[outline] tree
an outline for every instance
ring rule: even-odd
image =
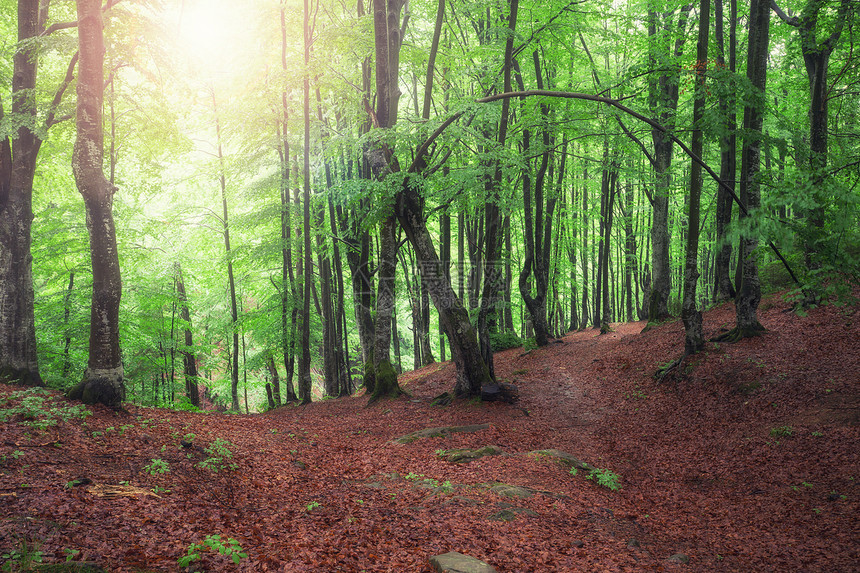
[[[42,380],[37,359],[31,248],[33,212],[32,203],[34,175],[45,132],[62,119],[56,117],[56,111],[72,79],[77,57],[71,59],[64,79],[56,91],[51,104],[41,111],[37,108],[35,92],[40,49],[36,39],[49,33],[45,28],[49,3],[32,0],[19,0],[18,5],[18,44],[15,51],[12,75],[12,125],[18,126],[10,138],[5,136],[0,141],[0,381],[18,382],[27,385],[42,385]],[[9,119],[0,101],[0,120]]]
[[[224,159],[222,144],[222,132],[214,88],[210,86],[210,93],[216,129],[216,152],[218,160],[220,197],[222,205],[221,221],[227,267],[227,274],[230,299],[231,322],[230,329],[232,341],[232,349],[230,353],[231,364],[230,368],[231,380],[231,406],[234,411],[239,411],[238,381],[239,377],[239,319],[236,292],[236,283],[233,265],[233,253],[230,240],[230,230]]]
[[[673,21],[674,11],[667,11],[664,16],[653,1],[648,9],[649,59],[654,72],[649,81],[649,100],[652,117],[671,131],[675,123],[675,113],[678,106],[679,88],[677,73],[669,71],[673,69],[672,61],[682,55],[685,42],[687,21],[692,4],[685,4],[677,13],[677,21]],[[668,137],[669,133],[654,128],[651,132],[654,150],[652,160],[655,171],[655,186],[653,196],[653,217],[651,231],[652,252],[651,269],[651,290],[648,297],[648,322],[663,320],[669,316],[668,303],[670,289],[668,212],[673,148],[673,138]]]
[[[123,368],[119,337],[119,310],[122,286],[115,229],[112,210],[114,194],[118,189],[107,180],[103,172],[103,145],[102,112],[104,89],[103,61],[104,57],[103,21],[100,0],[78,0],[79,74],[77,86],[77,136],[74,147],[72,167],[78,189],[84,199],[89,234],[93,277],[88,365],[81,383],[72,390],[70,397],[82,399],[86,403],[101,403],[113,408],[119,408],[124,397]]]
[[[728,188],[718,184],[715,218],[717,249],[714,264],[714,282],[713,297],[714,301],[724,301],[734,298],[735,290],[730,274],[730,264],[732,248],[727,236],[727,231],[732,215],[732,196],[735,190],[737,138],[734,88],[736,84],[733,77],[736,70],[736,34],[737,4],[736,0],[730,0],[728,51],[728,62],[726,62],[726,50],[724,38],[723,0],[714,0],[715,20],[715,38],[718,51],[716,61],[718,72],[726,81],[715,82],[720,88],[719,108],[724,118],[724,132],[720,138],[721,153],[720,170],[720,179],[727,184]]]
[[[691,166],[690,177],[689,208],[682,313],[682,319],[685,326],[685,356],[698,352],[705,345],[702,330],[702,316],[696,305],[696,293],[699,276],[698,265],[700,210],[700,199],[703,185],[701,165],[693,161]],[[699,8],[699,31],[697,45],[695,86],[694,91],[695,97],[693,113],[693,129],[691,149],[694,154],[702,158],[704,140],[702,123],[705,109],[705,80],[707,68],[710,19],[710,0],[701,0]]]
[[[769,0],[751,0],[747,57],[747,76],[753,91],[748,95],[743,118],[744,133],[740,185],[742,210],[741,217],[746,218],[749,212],[760,206],[760,165],[765,103],[769,38],[769,19],[770,5]],[[757,238],[753,233],[746,233],[741,240],[737,263],[736,328],[716,339],[734,341],[759,334],[765,329],[758,320],[757,311],[761,296],[761,288],[756,258]]]
[[[789,16],[772,0],[771,5],[775,13],[787,24],[796,28],[800,41],[800,46],[807,74],[810,100],[808,113],[809,119],[809,144],[810,150],[808,166],[810,177],[810,190],[812,205],[806,214],[815,231],[813,235],[805,238],[807,263],[818,266],[821,262],[812,260],[819,248],[816,243],[826,241],[823,231],[827,198],[824,193],[828,150],[829,93],[828,72],[830,57],[841,36],[845,24],[856,7],[852,9],[850,0],[840,0],[833,22],[833,31],[822,40],[818,40],[832,0],[807,0],[799,16]]]
[[[186,396],[192,405],[199,408],[201,404],[199,394],[197,361],[193,346],[193,334],[190,311],[180,263],[175,264],[175,282],[178,301],[180,308],[180,317],[183,322],[183,328],[184,346],[182,350],[184,370]]]
[[[396,221],[391,206],[387,201],[383,201],[382,208],[384,212],[379,228],[379,258],[373,360],[365,365],[365,384],[372,400],[397,396],[402,392],[397,381],[397,375],[390,361],[391,324],[395,300],[395,274],[397,254]],[[376,59],[376,90],[377,104],[375,116],[376,126],[382,130],[389,130],[396,121],[398,100],[400,95],[398,84],[398,66],[402,37],[400,15],[403,4],[402,0],[373,0],[374,40]],[[398,168],[391,147],[383,141],[376,141],[366,152],[369,165],[376,180],[383,182]]]

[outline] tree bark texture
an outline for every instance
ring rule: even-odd
[[[685,356],[694,354],[704,347],[704,338],[702,330],[702,315],[696,304],[697,283],[699,278],[698,263],[700,208],[700,201],[703,184],[701,165],[694,162],[691,164],[688,225],[684,277],[684,287],[682,305],[682,318],[685,328]],[[702,124],[705,107],[705,77],[707,69],[710,16],[710,0],[701,0],[699,10],[699,30],[697,46],[694,108],[693,113],[693,129],[691,151],[701,158],[703,151],[703,137]]]
[[[651,232],[652,253],[651,270],[652,274],[648,316],[649,322],[663,320],[669,317],[668,302],[671,286],[671,272],[669,266],[669,244],[670,240],[668,213],[673,142],[666,132],[654,128],[651,133],[654,150],[655,188],[653,198],[653,214]],[[653,7],[649,8],[649,35],[651,39],[650,54],[651,65],[656,68],[662,66],[667,56],[681,56],[683,49],[687,19],[691,6],[686,4],[680,10],[674,33],[674,46],[663,49],[658,45],[669,41],[662,35],[671,36],[673,31],[670,15],[666,15],[663,20]],[[678,74],[660,73],[649,85],[652,115],[662,125],[673,130],[679,95]]]
[[[42,385],[36,351],[33,280],[32,276],[31,229],[33,219],[32,202],[33,182],[37,158],[42,141],[23,121],[10,140],[5,137],[0,140],[0,382],[11,382],[38,386]],[[13,57],[12,96],[12,114],[27,115],[35,123],[37,111],[32,99],[37,77],[37,46],[20,45]],[[40,20],[39,2],[35,0],[18,0],[18,41],[23,42],[39,35],[45,25]],[[4,116],[0,106],[0,119]]]
[[[119,309],[122,287],[112,206],[113,197],[116,189],[106,178],[103,172],[103,141],[102,118],[104,75],[103,70],[104,47],[102,14],[100,0],[78,0],[79,74],[77,88],[77,137],[74,145],[72,166],[76,184],[85,204],[87,227],[89,231],[93,281],[88,365],[82,381],[72,392],[72,396],[88,403],[102,403],[113,408],[119,408],[124,397],[123,369],[119,337]]]
[[[745,135],[743,143],[740,188],[742,202],[747,212],[758,208],[760,204],[760,183],[759,179],[762,133],[765,106],[764,97],[766,85],[768,47],[769,43],[769,22],[770,0],[752,0],[750,11],[747,76],[755,91],[744,110],[744,129]],[[765,329],[757,319],[757,309],[762,296],[755,253],[758,243],[754,235],[742,236],[738,258],[739,276],[736,299],[736,328],[728,334],[728,339],[733,340],[756,335]]]

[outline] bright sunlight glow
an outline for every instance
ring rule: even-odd
[[[258,18],[253,9],[253,3],[230,0],[178,0],[174,20],[177,29],[178,47],[191,61],[191,65],[197,71],[208,75],[219,76],[239,74],[242,68],[241,62],[253,52],[258,43],[259,34],[256,25]]]

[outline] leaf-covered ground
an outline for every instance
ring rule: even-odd
[[[860,318],[853,307],[826,306],[799,317],[777,298],[766,300],[759,311],[767,334],[735,344],[711,344],[670,379],[656,383],[653,372],[678,356],[684,336],[679,320],[640,334],[643,323],[617,325],[610,335],[585,330],[528,353],[516,348],[496,355],[498,376],[519,386],[519,404],[459,402],[443,407],[430,405],[432,398],[453,386],[453,367],[449,362],[402,375],[401,382],[410,396],[369,406],[363,396],[288,407],[260,415],[195,414],[129,406],[125,414],[97,408],[82,422],[56,394],[10,399],[20,388],[0,387],[1,409],[19,408],[0,424],[0,552],[16,567],[26,553],[47,563],[74,560],[96,562],[112,572],[178,571],[177,559],[210,534],[235,539],[248,556],[238,562],[205,548],[196,563],[211,571],[430,571],[428,557],[454,550],[484,560],[502,571],[860,571]],[[551,456],[528,453],[556,448],[617,476],[621,490],[612,491],[582,470],[573,475]],[[391,440],[422,428],[487,423],[487,429],[396,444]],[[439,455],[447,450],[495,445],[505,453],[456,464]],[[705,313],[705,335],[712,336],[733,325],[732,304]],[[234,457],[218,459],[215,440],[227,440]],[[37,412],[52,408],[55,425]]]

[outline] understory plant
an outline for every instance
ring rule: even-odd
[[[186,555],[179,558],[177,562],[180,568],[188,567],[193,562],[199,560],[203,551],[215,551],[230,558],[235,564],[239,564],[241,560],[249,556],[242,548],[237,540],[233,538],[222,539],[221,534],[208,535],[201,543],[193,543],[188,546]]]
[[[219,438],[210,443],[204,450],[208,457],[199,463],[198,467],[209,470],[216,473],[222,470],[234,470],[238,467],[236,463],[232,461],[233,453],[230,448],[234,445],[226,440]]]
[[[609,470],[598,468],[594,468],[585,476],[587,480],[592,480],[604,487],[613,491],[617,491],[622,489],[620,483],[619,485],[620,476]],[[579,473],[576,467],[570,469],[570,473],[575,476]]]

